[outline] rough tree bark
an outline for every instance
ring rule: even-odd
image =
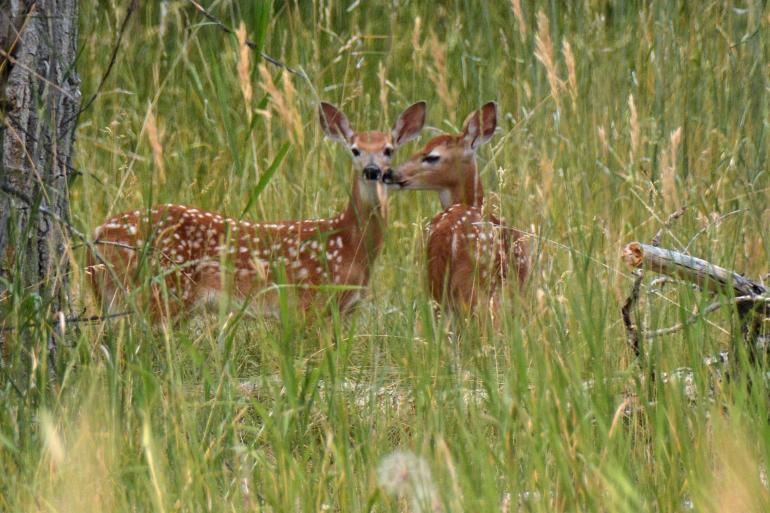
[[[59,221],[68,219],[68,181],[70,175],[75,128],[80,101],[79,78],[75,70],[77,34],[77,0],[0,0],[0,265],[4,275],[20,279],[27,290],[38,293],[52,315],[66,309],[67,276],[68,266],[66,251],[68,236],[65,225]],[[0,299],[4,295],[0,281]]]

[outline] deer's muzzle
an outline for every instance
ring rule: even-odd
[[[363,175],[364,179],[371,180],[379,180],[381,175],[381,170],[378,166],[372,165],[367,165],[363,170]]]

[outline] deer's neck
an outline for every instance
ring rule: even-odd
[[[386,200],[385,192],[383,189],[383,197],[379,196],[375,188],[364,185],[356,178],[352,188],[351,199],[345,211],[339,216],[339,227],[341,231],[346,232],[349,242],[354,247],[357,260],[365,260],[370,265],[377,256],[383,243],[385,226],[387,221],[385,207],[382,202]]]
[[[462,204],[482,208],[484,197],[483,187],[476,165],[475,160],[460,165],[464,167],[461,174],[465,178],[452,187],[444,190],[440,192],[440,200],[444,209],[446,209],[455,204]]]

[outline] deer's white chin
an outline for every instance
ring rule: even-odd
[[[453,201],[452,200],[451,191],[448,189],[441,189],[439,192],[439,197],[443,208],[445,209],[452,205]]]
[[[388,190],[388,186],[383,183],[379,180],[374,180],[358,179],[358,188],[361,201],[366,204],[377,206],[384,204],[387,200]]]

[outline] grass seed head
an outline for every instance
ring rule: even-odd
[[[252,104],[253,92],[250,80],[250,50],[247,44],[247,37],[245,24],[242,20],[236,32],[237,39],[239,45],[238,74],[240,85],[244,100],[248,120],[251,122],[252,116]]]
[[[536,42],[535,57],[545,66],[552,97],[560,110],[560,81],[557,75],[555,66],[553,46],[550,34],[550,27],[548,18],[543,11],[539,11],[537,16],[538,22],[538,32],[536,36]]]
[[[512,0],[512,4],[514,15],[516,19],[520,36],[522,42],[525,42],[527,35],[527,27],[522,10],[520,0]]]
[[[151,105],[149,105],[146,118],[145,127],[153,155],[153,161],[156,168],[159,184],[165,183],[165,171],[163,153],[163,147],[161,141],[161,136],[158,128],[158,124]]]

